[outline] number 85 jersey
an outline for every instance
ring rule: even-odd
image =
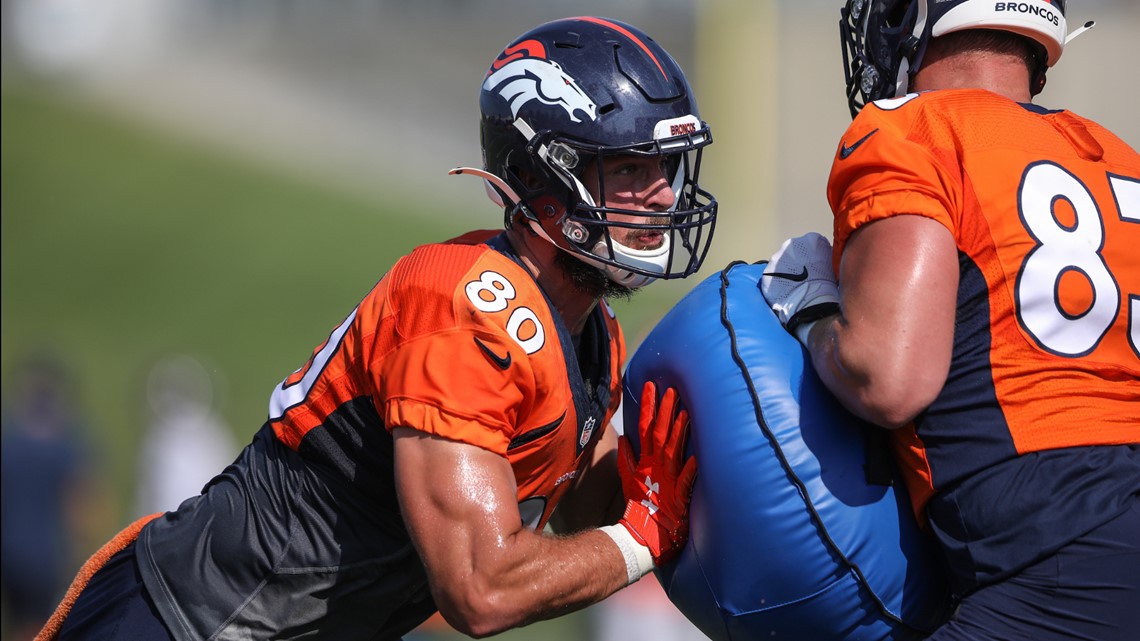
[[[920,503],[930,492],[955,483],[1001,461],[1030,452],[1082,446],[1140,442],[1140,154],[1098,124],[1066,111],[1049,111],[980,90],[944,90],[878,101],[864,109],[846,132],[831,169],[827,197],[834,213],[835,267],[851,234],[864,224],[895,215],[920,215],[939,221],[953,234],[958,248],[960,271],[953,355],[948,381],[933,405],[897,436],[906,438],[912,499]]]

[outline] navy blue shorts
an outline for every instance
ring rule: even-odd
[[[1028,567],[1006,580],[980,589],[966,596],[958,606],[950,621],[928,638],[932,641],[1133,641],[1140,636],[1140,501],[1139,497],[1128,511],[1067,545],[1056,553]]]
[[[94,575],[77,600],[61,628],[57,641],[79,640],[122,641],[174,641],[161,619],[154,604],[146,590],[137,567],[134,543],[115,555]]]

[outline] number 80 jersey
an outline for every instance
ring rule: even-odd
[[[620,367],[625,358],[623,336],[611,309],[603,302],[593,311],[577,347],[531,275],[516,261],[503,235],[481,230],[441,244],[424,245],[400,260],[318,349],[308,363],[277,386],[270,400],[270,426],[286,446],[341,468],[346,477],[359,479],[369,468],[378,469],[377,490],[390,497],[392,491],[382,479],[391,474],[390,460],[361,465],[376,454],[359,446],[400,425],[486,449],[508,458],[515,474],[523,523],[540,529],[574,479],[620,402]]]
[[[486,449],[506,457],[515,473],[521,523],[540,529],[590,456],[619,402],[624,343],[616,321],[606,305],[596,306],[576,347],[531,275],[514,260],[504,238],[485,230],[449,242],[422,246],[400,259],[299,370],[284,380],[272,393],[269,420],[231,466],[176,511],[150,522],[138,536],[139,569],[158,609],[177,639],[309,639],[315,629],[328,639],[399,638],[435,611],[424,570],[404,525],[394,483],[393,426],[403,426]]]
[[[944,90],[878,101],[862,111],[847,131],[831,170],[827,197],[834,213],[835,267],[851,234],[864,224],[895,215],[922,215],[943,223],[957,241],[960,268],[954,348],[948,381],[934,404],[898,435],[905,438],[912,497],[918,504],[934,490],[954,484],[1001,461],[1030,452],[1082,446],[1140,442],[1140,154],[1098,124],[1065,111],[1048,111],[980,90]]]

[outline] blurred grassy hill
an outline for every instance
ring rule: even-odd
[[[380,204],[355,199],[299,177],[278,174],[133,125],[70,101],[60,95],[32,88],[5,86],[2,95],[2,356],[4,377],[25,352],[45,346],[63,354],[74,367],[89,418],[115,488],[126,498],[132,490],[136,446],[143,428],[143,382],[147,367],[164,354],[181,351],[200,357],[225,383],[223,412],[243,444],[264,420],[268,394],[280,379],[299,366],[399,255],[414,245],[465,231],[419,203],[392,201]]]
[[[195,355],[224,383],[221,412],[243,445],[264,421],[270,391],[285,375],[299,367],[397,258],[417,244],[452,237],[476,225],[497,227],[500,217],[482,198],[474,202],[487,216],[456,215],[393,187],[393,197],[382,202],[219,152],[207,144],[151,129],[68,96],[50,87],[6,82],[0,93],[2,112],[2,201],[0,267],[0,367],[6,404],[13,366],[32,351],[47,348],[65,357],[79,385],[81,406],[115,507],[88,553],[131,518],[139,443],[146,426],[143,387],[147,370],[158,358],[173,352]],[[616,302],[632,348],[669,306],[695,283],[660,283],[630,302]],[[544,638],[554,641],[584,638],[587,615],[580,614],[499,635],[504,639]],[[455,639],[444,630],[427,638]]]
[[[85,404],[119,491],[130,491],[136,444],[143,428],[141,389],[146,368],[164,353],[186,352],[204,359],[226,383],[224,413],[242,443],[264,422],[268,394],[280,379],[298,367],[398,257],[417,244],[452,237],[473,227],[471,214],[450,217],[427,199],[392,188],[393,197],[382,203],[327,186],[310,178],[257,166],[187,140],[152,130],[41,87],[5,85],[2,92],[2,287],[2,372],[6,382],[14,363],[30,350],[45,346],[59,350],[74,364]],[[664,283],[628,302],[616,302],[632,342],[688,287]],[[475,226],[496,227],[500,220],[493,207],[480,198],[472,204],[486,211]]]

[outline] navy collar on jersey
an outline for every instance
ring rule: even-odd
[[[586,327],[576,342],[544,290],[535,282],[537,288],[542,294],[555,324],[563,354],[578,422],[577,433],[576,454],[580,455],[587,444],[599,435],[610,401],[611,368],[610,359],[610,345],[611,337],[604,318],[604,305],[596,305],[587,322]],[[485,244],[513,261],[530,274],[509,242],[505,231],[487,240]],[[588,367],[592,372],[584,376],[582,366]],[[580,351],[584,354],[584,358],[579,358]]]
[[[1041,115],[1045,115],[1065,111],[1062,109],[1050,109],[1031,103],[1017,103],[1028,111]]]

